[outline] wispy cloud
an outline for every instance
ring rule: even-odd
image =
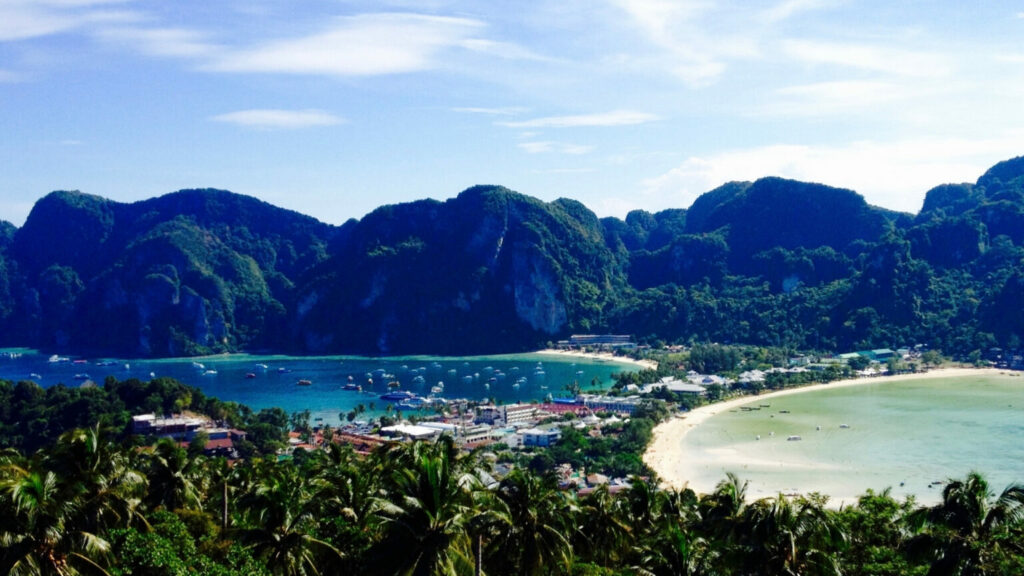
[[[584,127],[609,127],[641,124],[651,122],[660,118],[653,114],[628,110],[617,110],[602,113],[562,116],[553,116],[537,118],[529,120],[508,122],[501,122],[500,125],[517,128],[561,128]]]
[[[490,40],[478,38],[470,38],[461,42],[460,46],[468,50],[510,60],[553,61],[551,58],[546,57],[517,44]]]
[[[177,28],[121,28],[115,27],[100,30],[96,32],[96,37],[103,41],[113,44],[124,44],[130,46],[134,49],[153,56],[176,57],[202,57],[211,55],[217,51],[218,47],[206,39],[204,35],[196,31]]]
[[[526,112],[528,109],[524,107],[499,107],[495,108],[483,107],[457,107],[452,109],[454,112],[477,114],[495,116],[514,116]]]
[[[905,50],[896,48],[863,44],[847,44],[814,40],[789,40],[782,43],[784,53],[797,60],[814,64],[834,65],[907,77],[943,77],[950,74],[950,66],[942,56],[928,52]]]
[[[245,127],[264,129],[296,129],[323,126],[337,125],[346,122],[343,118],[319,110],[251,109],[222,114],[210,118],[215,121],[234,124]]]
[[[877,81],[836,81],[786,87],[773,91],[764,106],[758,109],[756,113],[779,116],[821,116],[850,113],[860,110],[871,110],[884,103],[908,99],[924,90],[914,86],[891,82]]]
[[[414,72],[437,67],[440,52],[461,45],[485,25],[480,21],[466,18],[427,16],[414,14],[367,14],[336,19],[327,30],[304,37],[269,42],[265,44],[220,55],[204,68],[209,70],[235,72],[307,74],[342,76],[366,76]]]
[[[110,10],[109,6],[123,3],[127,0],[5,0],[0,3],[0,41],[16,41],[67,32],[90,24],[110,22],[134,21],[138,17],[129,12]]]
[[[12,71],[0,69],[0,83],[16,83],[21,81],[22,77],[18,74]]]
[[[783,21],[805,12],[822,8],[834,3],[824,0],[785,0],[767,9],[764,13],[764,19],[769,23],[775,23]]]
[[[532,142],[522,142],[517,144],[518,147],[531,154],[548,153],[557,153],[573,155],[580,155],[590,153],[594,148],[594,146],[548,141],[534,141]]]
[[[752,180],[767,176],[779,176],[852,189],[862,194],[869,203],[892,209],[915,213],[920,209],[926,191],[940,183],[973,181],[995,162],[1019,154],[1020,133],[1000,137],[973,140],[956,138],[943,139],[903,140],[889,142],[861,141],[838,146],[773,145],[689,158],[675,169],[643,182],[644,194],[651,203],[667,206],[686,207],[701,194],[729,181]]]

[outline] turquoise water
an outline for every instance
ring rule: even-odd
[[[933,503],[941,497],[942,485],[936,482],[963,477],[972,470],[982,472],[997,493],[1012,482],[1024,482],[1024,376],[1013,375],[886,382],[796,394],[747,404],[759,410],[735,410],[714,415],[687,435],[683,447],[697,470],[690,482],[697,491],[709,491],[730,470],[749,482],[748,494],[755,498],[785,493],[821,492],[837,500],[851,501],[870,488],[877,491],[890,487],[897,498],[913,494],[920,502]],[[801,436],[800,441],[787,441],[788,436]]]
[[[422,356],[375,358],[344,356],[307,357],[238,355],[152,360],[128,359],[72,359],[60,362],[49,362],[48,357],[27,349],[7,349],[0,352],[22,354],[18,357],[0,356],[0,378],[14,381],[31,379],[45,387],[61,383],[71,386],[80,385],[85,375],[100,385],[108,374],[121,379],[169,376],[200,389],[207,395],[248,405],[255,410],[277,406],[291,413],[309,409],[313,416],[331,424],[359,404],[369,407],[372,402],[380,413],[387,403],[378,397],[386,392],[388,381],[399,381],[402,388],[424,396],[431,394],[431,388],[443,382],[442,398],[492,399],[506,403],[544,399],[545,395],[563,396],[565,387],[575,380],[587,389],[597,379],[599,387],[609,388],[613,382],[611,374],[637,368],[627,364],[535,354],[455,358]],[[363,392],[341,390],[350,377],[352,382],[363,386]],[[309,386],[296,385],[299,380],[311,381]],[[113,362],[107,366],[97,365],[102,361]]]

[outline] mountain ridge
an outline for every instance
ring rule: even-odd
[[[997,163],[972,184],[942,184],[929,191],[918,215],[872,207],[855,191],[773,177],[725,184],[700,196],[690,208],[631,212],[625,219],[599,218],[581,202],[564,198],[547,202],[495,185],[474,186],[445,201],[427,199],[385,206],[338,226],[243,195],[216,189],[188,189],[128,204],[74,191],[55,191],[37,201],[23,227],[0,225],[0,318],[7,327],[0,342],[68,352],[146,356],[170,356],[257,349],[297,353],[485,353],[527,350],[578,332],[630,332],[643,341],[692,341],[710,339],[803,348],[922,343],[962,353],[994,346],[1019,347],[1024,328],[997,311],[1020,300],[1024,252],[1024,157]]]

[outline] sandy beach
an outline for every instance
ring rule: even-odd
[[[545,349],[534,352],[536,354],[576,358],[581,358],[602,361],[636,365],[642,368],[656,370],[659,364],[652,360],[638,360],[623,356],[619,356],[609,353],[598,353],[553,349]]]
[[[958,377],[981,376],[1006,373],[1002,370],[986,368],[941,368],[922,373],[903,374],[891,376],[864,377],[777,391],[754,396],[745,396],[700,407],[663,423],[655,428],[653,440],[642,458],[658,475],[666,486],[681,488],[687,486],[690,479],[697,475],[693,472],[701,466],[707,467],[709,462],[705,459],[698,463],[689,458],[683,442],[688,433],[714,415],[752,403],[761,402],[775,398],[818,390],[864,385],[873,383]],[[737,467],[744,464],[727,452],[713,456],[716,460],[709,464],[717,468]],[[712,490],[712,486],[691,486],[700,493]]]

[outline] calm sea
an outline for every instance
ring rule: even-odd
[[[699,474],[689,482],[698,491],[709,491],[730,470],[749,482],[748,494],[756,498],[784,493],[807,493],[815,491],[850,502],[870,488],[877,492],[890,486],[895,497],[915,495],[921,503],[934,503],[941,497],[942,483],[950,478],[962,478],[973,469],[983,473],[996,493],[1014,482],[1024,482],[1024,376],[1012,375],[891,382],[879,379],[877,383],[797,394],[765,400],[771,407],[760,407],[757,401],[747,405],[759,410],[723,412],[712,417],[688,434],[684,441],[686,453],[698,463]],[[800,440],[786,440],[791,436],[800,436]]]
[[[73,387],[91,380],[101,385],[106,376],[111,375],[123,380],[129,378],[171,377],[200,389],[207,395],[248,405],[255,410],[279,406],[290,413],[309,409],[314,417],[329,423],[336,423],[359,404],[380,414],[387,403],[379,398],[393,381],[399,382],[402,388],[426,397],[434,387],[444,387],[437,395],[446,398],[491,399],[503,403],[544,399],[548,394],[559,397],[574,380],[587,389],[610,389],[613,373],[636,370],[636,365],[534,354],[470,357],[432,357],[420,356],[377,358],[342,356],[311,357],[236,355],[154,360],[70,358],[65,361],[50,362],[49,357],[27,349],[0,349],[0,380],[33,380],[45,387],[61,383]],[[362,391],[343,390],[342,386],[350,382],[362,386]],[[298,385],[299,380],[309,381],[310,385]]]

